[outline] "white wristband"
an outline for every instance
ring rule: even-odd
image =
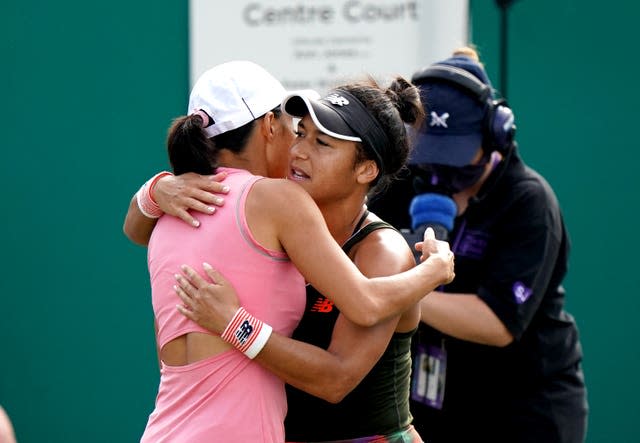
[[[264,347],[269,339],[272,332],[272,327],[266,323],[262,323],[262,327],[258,333],[256,337],[254,342],[243,352],[247,357],[251,359],[255,358],[258,354]]]
[[[272,332],[272,327],[249,314],[242,306],[236,312],[231,320],[221,335],[221,338],[232,345],[237,349],[245,354],[248,358],[253,359],[263,348],[266,344]]]
[[[141,186],[141,187],[136,194],[136,199],[138,207],[145,217],[156,219],[163,215],[163,212],[158,205],[152,198],[151,193],[158,180],[165,176],[174,174],[164,171],[155,175]]]

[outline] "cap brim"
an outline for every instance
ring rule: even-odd
[[[409,160],[409,164],[438,164],[459,167],[469,165],[481,147],[482,141],[482,134],[477,133],[462,135],[438,135],[426,133],[420,133],[417,138],[416,143]]]
[[[362,142],[361,138],[349,127],[343,118],[335,108],[319,101],[306,96],[302,94],[297,93],[286,96],[282,102],[281,109],[287,114],[293,117],[302,118],[309,114],[314,123],[320,131],[332,137],[344,140]]]

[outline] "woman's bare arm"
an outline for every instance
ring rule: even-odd
[[[487,345],[503,347],[508,345],[513,341],[513,337],[505,325],[484,301],[475,294],[454,294],[434,291],[428,298],[421,300],[422,321],[439,330],[454,337],[464,340]]]
[[[199,226],[199,222],[189,211],[195,211],[205,214],[211,214],[215,212],[215,206],[222,206],[224,202],[223,195],[228,192],[228,188],[222,183],[227,173],[221,173],[210,176],[205,176],[193,173],[187,173],[177,176],[165,176],[158,180],[152,190],[152,196],[164,213],[178,217],[194,227]],[[134,195],[130,203],[125,219],[123,229],[126,236],[134,243],[146,246],[149,240],[157,219],[146,217],[140,210],[137,204],[136,195]]]
[[[265,346],[255,359],[259,363],[289,384],[327,401],[336,403],[340,401],[359,384],[383,354],[398,324],[399,315],[372,327],[360,327],[340,314],[334,328],[331,341],[327,350],[273,332]],[[207,266],[205,271],[210,281],[195,275],[193,270],[189,269],[191,282],[181,281],[180,286],[184,289],[177,291],[184,304],[178,308],[184,315],[211,331],[220,333],[238,308],[238,299],[232,285],[221,275]],[[381,235],[378,230],[365,240],[367,244],[360,244],[355,260],[360,270],[367,276],[381,276],[401,272],[414,266],[413,255],[401,236],[392,230]],[[410,320],[405,328],[411,329],[417,325],[419,318],[418,306],[414,306],[405,314]],[[220,309],[220,300],[225,300],[228,309]]]
[[[265,226],[273,226],[274,232],[282,246],[307,281],[333,301],[347,318],[358,325],[366,327],[374,325],[402,313],[438,286],[450,282],[453,278],[453,257],[447,242],[437,242],[437,252],[431,254],[419,265],[402,273],[386,277],[368,278],[363,275],[337,244],[330,233],[320,211],[309,195],[299,185],[283,180],[264,179],[256,182],[247,200],[247,220],[251,229],[256,223]]]

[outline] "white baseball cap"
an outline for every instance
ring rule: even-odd
[[[211,119],[209,124],[204,130],[209,138],[240,127],[260,117],[280,105],[286,94],[286,90],[279,81],[262,67],[250,61],[231,61],[213,67],[200,76],[196,82],[191,92],[189,101],[188,114],[192,114],[200,110],[206,112]]]

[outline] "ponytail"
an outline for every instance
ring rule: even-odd
[[[206,135],[202,129],[206,124],[208,117],[204,111],[199,111],[191,115],[180,117],[174,120],[168,133],[167,142],[167,147],[170,163],[173,169],[173,173],[177,175],[189,172],[193,172],[204,175],[211,174],[217,166],[217,156],[218,150],[215,143],[210,139]]]
[[[417,129],[422,123],[425,116],[425,112],[420,97],[419,90],[411,83],[399,75],[391,83],[386,93],[392,101],[397,109],[403,122]]]

